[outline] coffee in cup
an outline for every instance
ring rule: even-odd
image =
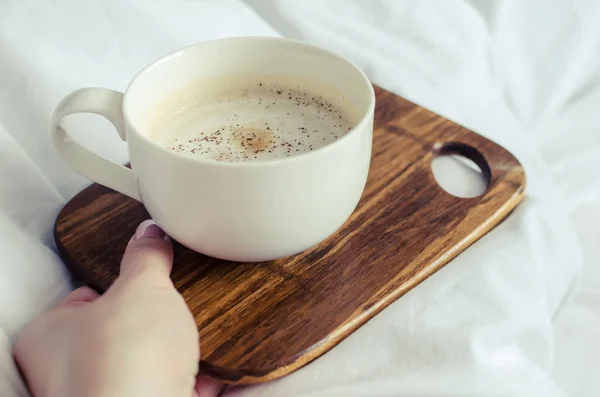
[[[263,75],[246,75],[221,76],[201,79],[174,93],[157,105],[150,114],[149,138],[173,152],[186,156],[233,162],[246,161],[261,161],[289,157],[315,150],[328,145],[349,132],[358,120],[358,116],[340,93],[322,84],[317,86],[309,80],[291,76]]]

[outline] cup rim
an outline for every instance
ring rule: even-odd
[[[129,103],[127,94],[143,75],[151,72],[154,67],[170,60],[193,48],[199,47],[211,43],[233,41],[258,41],[285,42],[319,52],[334,58],[346,64],[355,70],[369,89],[369,104],[366,112],[362,114],[358,122],[343,136],[326,145],[314,150],[291,156],[257,161],[241,161],[237,162],[227,161],[220,161],[208,158],[185,156],[179,155],[152,140],[134,128],[128,129],[128,133],[133,130],[135,135],[154,147],[168,155],[186,162],[223,167],[260,167],[273,166],[307,160],[311,158],[333,150],[364,129],[369,122],[375,109],[375,94],[372,83],[363,71],[351,61],[343,56],[315,45],[298,40],[280,37],[258,36],[239,36],[207,40],[180,48],[161,57],[148,64],[135,74],[125,90],[122,105],[122,113],[127,125],[135,125],[129,117],[127,109]]]

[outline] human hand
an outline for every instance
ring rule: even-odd
[[[101,296],[89,288],[83,287],[74,291],[56,308],[39,316],[24,328],[19,335],[14,350],[15,358],[34,397],[134,397],[139,396],[208,397],[217,396],[223,386],[207,378],[197,376],[200,355],[198,331],[194,319],[182,297],[175,289],[169,277],[173,259],[172,245],[161,229],[152,221],[145,221],[138,228],[129,243],[122,260],[120,274],[114,284]]]

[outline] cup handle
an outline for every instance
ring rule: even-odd
[[[103,88],[83,88],[69,94],[59,103],[53,115],[51,125],[51,134],[53,145],[58,153],[72,169],[89,179],[126,195],[136,200],[141,201],[134,174],[132,170],[120,164],[109,161],[82,146],[70,137],[60,124],[63,119],[69,115],[77,113],[91,113],[103,116],[113,124],[122,140],[126,142],[126,132],[122,109],[123,93]]]

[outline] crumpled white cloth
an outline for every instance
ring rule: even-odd
[[[136,71],[155,58],[180,47],[211,38],[242,35],[280,35],[306,40],[340,53],[357,63],[374,82],[503,144],[517,156],[526,169],[528,180],[526,200],[507,220],[434,275],[382,312],[328,353],[292,375],[267,384],[227,389],[226,396],[544,396],[600,396],[598,369],[600,320],[600,183],[600,3],[593,0],[554,2],[542,0],[386,0],[268,1],[264,0],[176,1],[36,1],[0,0],[0,335],[0,396],[24,395],[11,362],[9,343],[26,322],[70,291],[69,277],[55,251],[51,233],[54,216],[63,204],[89,182],[67,169],[50,148],[47,129],[54,106],[69,90],[92,85],[123,90]],[[126,149],[107,122],[89,115],[70,118],[68,127],[89,146],[115,161],[126,161]]]

